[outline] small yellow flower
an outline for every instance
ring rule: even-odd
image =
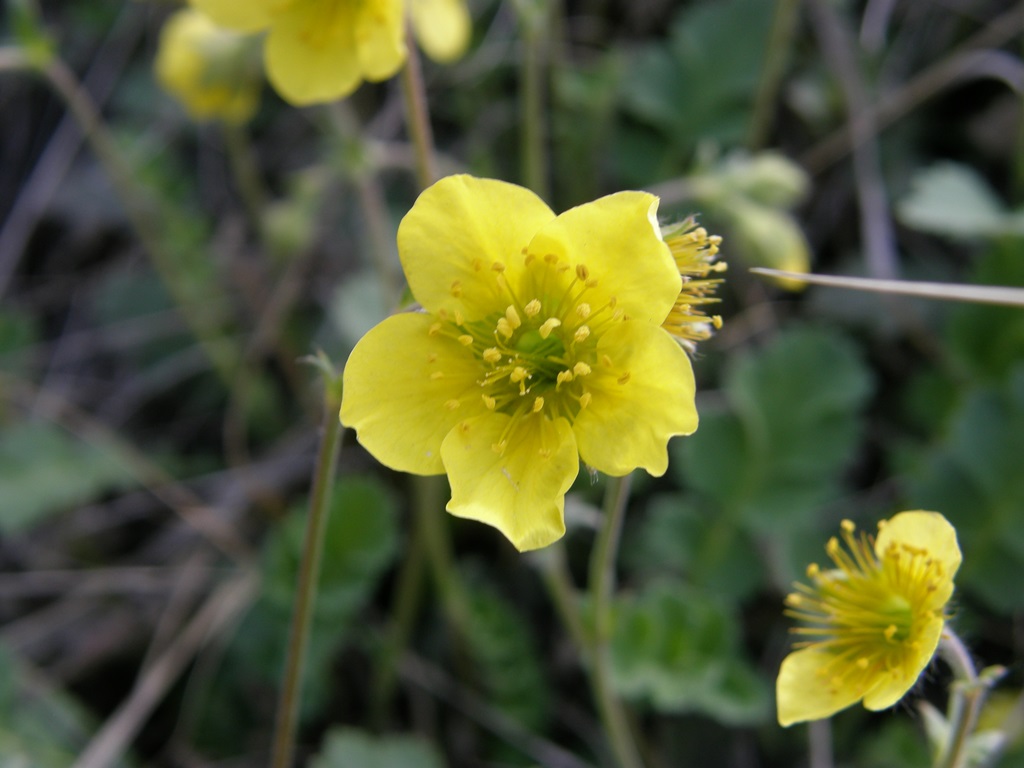
[[[241,31],[268,30],[264,46],[264,58],[268,79],[283,98],[296,106],[331,101],[349,95],[364,80],[377,81],[387,79],[396,73],[406,58],[404,35],[404,0],[225,0],[191,0],[193,6],[223,26]]]
[[[722,320],[719,315],[708,316],[703,309],[704,305],[719,302],[713,295],[722,279],[708,277],[711,273],[724,272],[727,264],[716,260],[722,238],[716,235],[709,235],[705,229],[697,226],[695,217],[691,216],[678,225],[663,229],[663,236],[674,258],[683,283],[673,308],[661,327],[674,335],[682,346],[692,353],[697,342],[709,339],[714,329],[721,328]]]
[[[425,310],[389,317],[369,332],[356,346],[345,369],[341,420],[357,430],[361,444],[387,467],[418,474],[448,474],[452,490],[449,513],[495,525],[520,551],[544,547],[564,535],[563,497],[578,473],[580,459],[597,470],[619,477],[639,467],[659,476],[668,468],[667,442],[671,436],[692,433],[697,425],[692,367],[686,354],[662,326],[680,292],[681,278],[656,223],[657,197],[641,192],[621,192],[555,215],[534,193],[510,183],[453,175],[426,189],[399,226],[398,250],[412,293]]]
[[[906,511],[881,524],[875,539],[863,533],[856,537],[852,522],[842,522],[843,547],[835,536],[827,544],[826,551],[837,568],[824,571],[812,564],[806,573],[813,586],[796,584],[797,591],[787,597],[788,614],[805,625],[791,630],[803,639],[782,663],[777,682],[778,719],[781,725],[825,718],[861,700],[867,709],[878,710],[892,706],[912,687],[936,651],[944,627],[946,605],[953,592],[953,579],[962,561],[955,530],[938,512]]]
[[[218,27],[204,15],[191,9],[182,9],[169,17],[161,31],[160,42],[155,62],[155,72],[162,87],[175,96],[195,120],[218,119],[234,123],[243,123],[249,120],[257,109],[262,78],[257,57],[253,56],[252,39],[244,35]]]

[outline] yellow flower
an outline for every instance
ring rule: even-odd
[[[471,22],[464,0],[410,0],[410,14],[417,41],[426,54],[437,62],[448,63],[460,57],[470,42]]]
[[[382,81],[394,75],[404,63],[407,53],[405,41],[405,0],[191,0],[192,5],[225,27],[242,31],[268,30],[264,51],[265,64],[269,80],[284,99],[299,106],[330,101],[347,96],[365,80]],[[412,21],[427,53],[438,60],[451,60],[462,53],[469,41],[470,23],[463,0],[412,0]]]
[[[795,644],[796,649],[782,663],[777,682],[778,719],[782,726],[827,717],[861,700],[867,709],[878,710],[892,706],[911,688],[936,651],[944,625],[946,605],[953,592],[953,578],[962,560],[954,528],[938,512],[906,511],[881,524],[875,540],[863,533],[857,538],[853,524],[845,520],[841,528],[845,549],[834,536],[825,548],[836,569],[822,571],[813,563],[806,572],[813,585],[796,584],[797,591],[787,597],[788,614],[806,625],[791,631],[807,639]]]
[[[662,325],[669,333],[673,334],[684,348],[692,353],[697,342],[709,339],[713,329],[721,328],[722,320],[718,315],[709,316],[701,309],[705,305],[719,301],[713,294],[723,279],[707,277],[711,273],[725,271],[727,264],[715,260],[721,243],[721,236],[709,235],[705,229],[697,226],[695,217],[691,216],[679,224],[666,229],[663,234],[666,243],[669,247],[683,281],[682,288],[670,313]]]
[[[161,86],[176,97],[195,120],[220,119],[228,122],[241,123],[248,121],[257,109],[262,77],[257,59],[252,56],[252,40],[246,36],[220,28],[201,13],[184,8],[169,17],[161,31],[160,42],[155,62],[155,71]]]
[[[404,0],[244,0],[191,0],[193,6],[223,26],[242,31],[268,30],[264,46],[264,56],[268,79],[283,98],[295,105],[306,105],[334,100],[346,96],[356,89],[363,79],[374,81],[384,80],[395,74],[405,60]]]
[[[356,346],[345,369],[341,420],[357,430],[361,444],[386,466],[420,475],[448,473],[452,491],[448,512],[496,526],[520,551],[543,547],[564,535],[563,497],[578,473],[580,459],[599,471],[619,477],[639,467],[659,476],[668,468],[667,443],[671,436],[692,433],[697,426],[693,375],[688,356],[661,326],[679,295],[682,280],[656,223],[657,198],[643,192],[621,192],[555,215],[534,193],[510,183],[455,175],[440,181],[422,193],[399,227],[398,250],[412,293],[426,311],[393,315],[371,330]]]

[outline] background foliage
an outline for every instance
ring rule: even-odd
[[[746,265],[813,267],[818,272],[1024,286],[1024,65],[1020,62],[1024,8],[995,0],[831,2],[827,0],[569,0],[536,4],[554,19],[545,29],[549,201],[557,211],[624,187],[657,191],[666,221],[695,211],[725,239],[724,329],[695,356],[701,426],[692,438],[675,440],[667,477],[638,480],[624,535],[613,639],[614,686],[628,701],[651,766],[789,766],[809,763],[803,727],[780,730],[773,719],[773,679],[788,643],[780,599],[846,516],[864,528],[900,509],[937,509],[956,525],[964,555],[953,621],[982,659],[1011,669],[986,718],[1019,706],[1024,559],[1024,310],[935,303],[821,289],[791,292],[747,274]],[[110,750],[110,765],[241,766],[262,764],[268,748],[320,416],[319,376],[299,359],[319,348],[340,366],[353,342],[396,304],[403,291],[393,232],[417,194],[396,84],[365,86],[345,103],[297,111],[265,89],[258,117],[242,130],[195,124],[154,84],[151,62],[169,2],[40,3],[39,28],[24,20],[31,3],[9,1],[0,37],[5,49],[56,50],[98,106],[152,229],[148,240],[122,201],[120,183],[41,78],[0,68],[0,645],[0,764],[66,767],[114,729],[128,751]],[[553,568],[583,583],[602,483],[582,475],[567,505],[570,529],[563,547],[523,558],[491,529],[453,519],[449,573],[428,570],[418,543],[418,486],[381,468],[347,438],[334,495],[302,715],[300,758],[311,766],[603,766],[607,754],[572,639],[547,596]],[[519,181],[521,3],[474,0],[474,44],[460,63],[426,70],[442,169]],[[834,720],[834,748],[844,766],[924,766],[928,761],[914,704],[892,713],[846,712]],[[945,669],[936,664],[916,693],[941,705]]]

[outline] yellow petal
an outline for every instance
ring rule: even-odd
[[[268,78],[282,98],[294,105],[300,106],[331,101],[348,95],[358,87],[362,79],[354,32],[356,20],[355,11],[349,2],[330,5],[306,0],[295,3],[276,15],[265,45],[265,59]]]
[[[944,621],[937,617],[928,621],[925,626],[915,630],[915,642],[919,644],[913,653],[907,648],[903,666],[882,675],[875,686],[864,696],[864,705],[867,709],[877,711],[893,706],[913,687],[923,670],[930,662],[934,655],[941,637]]]
[[[573,425],[582,458],[587,464],[607,474],[621,476],[640,466],[656,477],[664,473],[668,465],[667,443],[671,436],[691,434],[697,427],[698,419],[694,401],[695,387],[692,369],[688,356],[666,331],[638,321],[626,321],[610,327],[602,336],[597,346],[597,360],[607,357],[613,364],[609,369],[603,361],[596,366],[587,380],[587,390],[593,395],[590,403],[580,412]]]
[[[438,62],[445,63],[453,61],[463,54],[469,43],[471,31],[471,22],[464,0],[412,0],[410,5],[411,17],[416,37],[420,45],[429,57]]]
[[[358,342],[345,367],[343,377],[343,396],[340,418],[345,425],[356,429],[359,441],[375,458],[393,469],[419,474],[439,474],[444,472],[440,452],[443,439],[457,422],[487,410],[479,394],[479,364],[457,340],[439,335],[431,336],[429,331],[436,319],[424,314],[405,313],[385,319]],[[458,401],[458,407],[451,407],[453,401]]]
[[[795,723],[826,718],[859,701],[863,697],[865,687],[864,674],[854,666],[846,665],[837,670],[835,666],[835,657],[831,654],[808,648],[793,652],[783,660],[777,680],[776,693],[778,722],[784,727]],[[839,679],[837,672],[847,673]]]
[[[192,7],[207,15],[218,25],[240,32],[254,32],[265,28],[271,24],[272,12],[285,5],[281,0],[190,0]]]
[[[564,536],[564,496],[578,473],[579,461],[571,429],[565,419],[551,420],[542,415],[519,416],[513,424],[510,416],[499,413],[489,413],[484,416],[460,422],[444,440],[441,451],[452,489],[452,498],[446,509],[454,515],[483,522],[497,527],[520,552],[546,546]],[[503,441],[505,449],[500,454],[496,449]]]
[[[928,605],[940,608],[948,601],[953,591],[953,579],[961,563],[962,555],[957,541],[956,530],[940,513],[916,510],[898,513],[882,525],[876,537],[875,552],[880,558],[891,544],[905,544],[924,550],[943,567],[943,581],[932,590]]]
[[[369,80],[376,81],[387,79],[396,73],[405,60],[406,56],[404,21],[402,0],[372,0],[362,5],[357,14],[355,37],[361,69],[364,77]]]
[[[662,241],[656,217],[659,199],[647,193],[629,191],[614,194],[566,211],[539,231],[530,246],[530,251],[544,254],[553,253],[568,260],[573,267],[584,264],[598,284],[586,294],[586,301],[596,309],[613,296],[627,316],[660,325],[671,310],[681,289],[681,279],[668,246]]]
[[[506,269],[504,276],[515,285],[524,270],[522,251],[540,226],[554,218],[553,212],[530,190],[504,182],[456,174],[442,179],[424,191],[399,226],[397,240],[402,265],[413,295],[430,313],[462,311],[468,320],[480,319],[496,311],[503,311],[510,303],[507,293],[500,286],[493,265],[500,262]]]

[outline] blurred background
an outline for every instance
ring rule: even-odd
[[[542,194],[556,212],[623,188],[659,193],[665,223],[693,214],[723,239],[722,329],[694,355],[701,425],[694,437],[675,439],[665,478],[638,477],[624,534],[613,650],[614,677],[651,766],[827,766],[801,726],[783,730],[774,721],[773,680],[789,642],[781,599],[846,517],[865,528],[901,509],[937,509],[957,527],[964,554],[952,619],[981,662],[1010,668],[982,717],[995,728],[1020,705],[1024,566],[1024,310],[776,284],[746,272],[750,265],[878,278],[1024,286],[1024,5],[1003,0],[471,0],[472,42],[458,62],[423,63],[440,169],[526,183],[521,138],[529,120],[543,132]],[[242,51],[231,72],[259,89],[250,120],[197,120],[153,75],[162,27],[178,6],[168,1],[5,2],[0,43],[0,766],[245,766],[266,764],[322,411],[323,376],[306,358],[320,353],[340,370],[354,342],[404,297],[394,231],[418,192],[397,82],[364,85],[346,101],[298,110],[260,83],[258,45]],[[299,762],[321,768],[372,766],[602,766],[608,758],[577,653],[548,596],[552,568],[583,584],[603,482],[583,472],[568,500],[565,545],[522,557],[491,528],[451,519],[449,571],[425,566],[411,479],[381,469],[348,434],[341,450],[301,715]],[[831,724],[837,766],[929,766],[919,698],[943,705],[946,668],[935,664],[896,712],[846,711]],[[543,114],[522,109],[525,72],[538,72]],[[458,581],[462,621],[452,619],[450,581]],[[1024,765],[1024,750],[1010,749],[998,765]]]

